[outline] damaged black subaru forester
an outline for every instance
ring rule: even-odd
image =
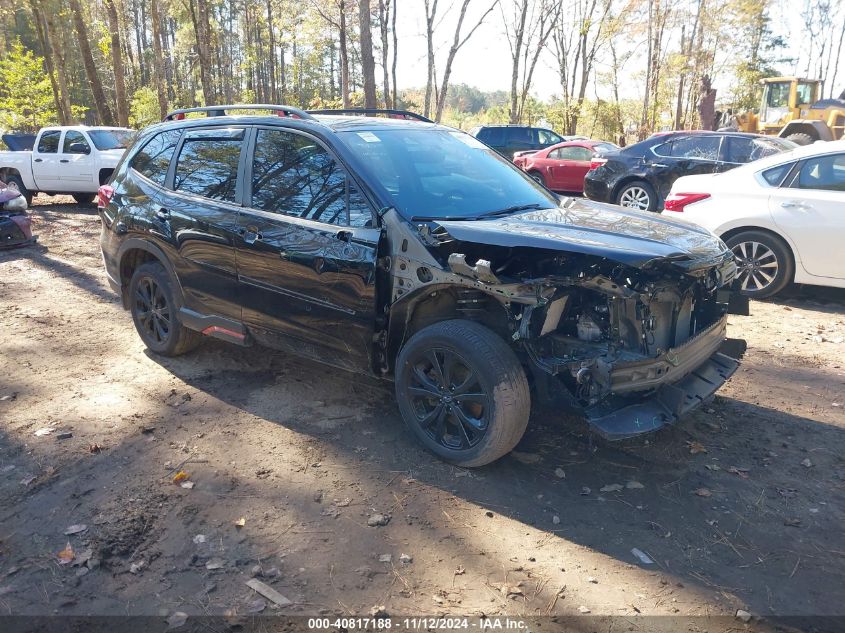
[[[394,381],[400,413],[419,440],[440,458],[464,466],[481,466],[506,454],[520,441],[528,423],[532,398],[580,410],[595,431],[612,440],[629,437],[669,425],[715,392],[737,369],[737,361],[722,352],[728,311],[747,313],[747,302],[730,290],[736,271],[732,254],[722,241],[700,228],[656,215],[552,194],[470,135],[401,111],[311,113],[285,106],[215,106],[178,111],[141,133],[99,195],[103,257],[110,282],[122,298],[145,345],[154,353],[176,356],[195,347],[205,334],[245,346],[257,343]]]

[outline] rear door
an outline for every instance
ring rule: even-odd
[[[61,190],[59,154],[58,153],[62,134],[61,130],[48,130],[43,130],[32,153],[32,170],[34,179],[39,190],[48,192]]]
[[[156,196],[149,202],[150,221],[178,252],[177,269],[184,291],[186,307],[204,315],[225,317],[240,320],[241,314],[235,260],[234,240],[237,233],[239,208],[242,197],[241,184],[247,131],[244,127],[233,126],[184,130],[168,175],[168,188],[173,189],[164,196]],[[154,161],[158,149],[150,148],[150,155]]]
[[[845,279],[845,249],[841,246],[845,240],[845,152],[808,158],[801,163],[791,181],[775,191],[770,198],[770,210],[775,221],[797,248],[802,266],[808,274],[822,278]]]
[[[693,134],[686,136],[680,136],[673,139],[652,149],[654,156],[649,158],[652,179],[661,200],[665,200],[675,180],[682,176],[688,175],[713,173],[717,171],[722,136],[710,134]]]
[[[364,371],[369,369],[375,318],[375,267],[380,232],[372,209],[340,162],[317,138],[302,132],[276,126],[253,130],[245,191],[246,204],[240,214],[237,244],[237,267],[243,302],[243,319],[258,338],[273,346],[287,348],[337,366]]]
[[[83,191],[94,191],[98,183],[95,177],[95,170],[96,160],[90,142],[82,132],[74,130],[67,130],[63,138],[59,155],[59,163],[60,167],[59,178],[62,183],[62,190],[66,192]]]

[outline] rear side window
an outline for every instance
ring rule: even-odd
[[[144,146],[133,158],[131,164],[132,168],[157,184],[163,186],[165,182],[170,164],[172,158],[181,135],[181,130],[169,130],[158,134],[148,141]]]
[[[485,128],[480,131],[477,138],[487,144],[495,146],[504,144],[504,133],[505,129],[500,127],[495,128]]]
[[[372,214],[368,205],[330,153],[309,137],[281,130],[271,130],[261,129],[258,133],[253,164],[252,183],[252,208],[337,225],[365,226],[372,222]]]
[[[591,150],[587,148],[579,146],[570,146],[557,149],[557,158],[565,160],[582,161],[589,161],[594,153]]]
[[[231,202],[235,202],[238,169],[244,134],[244,129],[218,129],[186,132],[184,142],[177,161],[174,184],[174,189],[194,194],[211,199]]]
[[[57,130],[42,133],[38,143],[37,150],[40,153],[57,153],[58,151],[59,143],[61,132]]]
[[[719,149],[721,138],[717,136],[689,136],[677,139],[671,142],[671,144],[661,146],[656,150],[659,154],[672,157],[714,161],[718,160],[719,153]]]
[[[770,185],[776,187],[780,186],[786,176],[794,165],[794,163],[787,163],[787,164],[776,166],[765,171],[761,174],[764,180]]]

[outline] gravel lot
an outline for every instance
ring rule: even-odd
[[[262,614],[365,614],[380,605],[392,616],[430,614],[562,616],[584,613],[625,618],[591,619],[589,630],[655,630],[636,623],[646,616],[726,616],[691,621],[689,631],[824,629],[830,622],[808,616],[845,616],[845,291],[801,287],[772,302],[752,302],[752,317],[731,317],[730,336],[748,339],[743,366],[715,400],[675,428],[623,444],[591,443],[581,421],[538,410],[518,451],[488,467],[468,472],[439,462],[417,446],[402,427],[390,385],[259,348],[241,349],[210,340],[194,354],[174,360],[147,354],[104,277],[99,251],[99,221],[94,209],[67,204],[70,199],[40,197],[32,210],[39,246],[0,253],[0,610],[0,614],[145,614],[164,620],[177,611],[189,614],[255,613],[263,606],[246,582],[254,575],[293,602],[277,610],[268,599]],[[187,489],[171,481],[180,469],[195,486]],[[70,543],[75,561],[60,565],[60,554]],[[739,608],[754,615],[748,624],[734,617]],[[646,565],[631,553],[636,547],[654,561]],[[390,520],[386,525],[368,526],[377,513]],[[71,525],[85,528],[65,536]]]

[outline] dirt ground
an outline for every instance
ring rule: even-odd
[[[366,614],[379,605],[392,616],[423,615],[613,616],[592,621],[585,630],[656,630],[636,623],[647,616],[726,616],[692,621],[672,630],[833,630],[831,621],[809,616],[845,616],[845,291],[796,288],[774,302],[752,302],[750,317],[731,317],[729,334],[749,341],[742,367],[711,403],[670,430],[622,443],[591,442],[581,421],[538,410],[518,451],[487,467],[470,471],[440,463],[419,447],[402,427],[390,385],[259,348],[240,349],[211,339],[192,355],[168,360],[147,353],[104,277],[99,250],[99,221],[94,209],[67,204],[69,199],[41,197],[32,211],[39,246],[0,254],[0,615],[153,615],[159,631],[174,614]],[[279,609],[245,585],[254,575],[292,602]],[[192,488],[173,483],[176,472],[185,471]],[[367,525],[376,513],[390,519],[386,526]],[[635,547],[653,561],[647,565],[631,553]],[[753,614],[749,623],[735,617],[738,609]],[[74,560],[60,565],[67,544]]]

